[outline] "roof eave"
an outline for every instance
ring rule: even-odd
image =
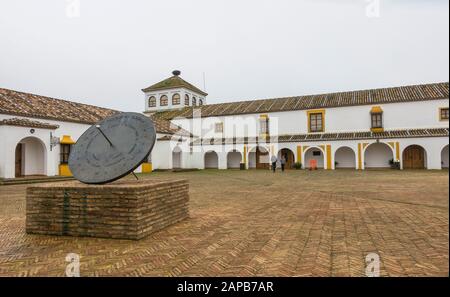
[[[200,90],[196,90],[191,88],[189,88],[185,86],[180,86],[178,87],[167,87],[155,88],[149,87],[144,89],[140,89],[142,90],[142,92],[146,93],[154,91],[170,90],[171,89],[183,88],[191,91],[194,92],[198,93],[203,96],[208,96],[208,93],[204,92]]]

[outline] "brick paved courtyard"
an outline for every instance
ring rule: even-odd
[[[256,275],[281,276],[364,276],[365,256],[373,252],[380,254],[382,275],[449,276],[449,197],[448,171],[320,171],[316,172],[298,171],[273,174],[267,171],[206,171],[179,173],[158,173],[140,177],[157,179],[186,178],[190,181],[190,208],[191,218],[139,241],[25,235],[25,186],[0,186],[0,276],[64,276],[66,266],[65,259],[67,252],[81,255],[81,276],[105,275],[118,276],[252,276]]]

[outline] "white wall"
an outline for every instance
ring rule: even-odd
[[[58,174],[58,168],[60,161],[60,146],[58,145],[53,147],[50,152],[50,132],[55,137],[61,138],[64,135],[70,135],[75,142],[90,125],[57,121],[53,120],[31,118],[0,114],[0,120],[12,118],[22,118],[40,122],[59,125],[59,128],[55,130],[37,128],[33,128],[35,131],[34,135],[30,133],[31,127],[5,126],[0,126],[3,136],[0,137],[0,151],[4,151],[0,156],[0,177],[10,178],[14,178],[15,174],[15,149],[17,144],[24,138],[31,136],[38,138],[45,145],[46,151],[45,170],[45,175],[53,176]],[[30,172],[38,172],[43,171],[38,169],[30,169]]]
[[[447,144],[442,150],[441,154],[442,168],[449,168],[449,147]]]
[[[227,155],[227,168],[234,169],[238,169],[240,168],[240,164],[242,160],[242,154],[239,152],[229,152]]]
[[[365,150],[364,156],[365,168],[390,168],[390,160],[395,158],[394,157],[392,149],[389,145],[382,143],[373,143],[368,146]]]
[[[340,147],[335,153],[334,161],[339,163],[336,166],[336,168],[356,168],[356,153],[349,147]]]
[[[182,149],[178,146],[177,146],[172,149],[172,167],[173,169],[177,169],[182,168]]]
[[[19,143],[22,143],[22,165],[23,163],[22,174],[25,175],[46,175],[46,159],[47,151],[44,144],[38,139],[33,137],[29,137],[24,139]]]
[[[58,171],[59,153],[59,149],[55,148],[50,152],[50,130],[45,129],[33,128],[35,132],[31,133],[30,128],[13,126],[0,126],[0,178],[15,178],[15,151],[18,143],[24,141],[23,160],[24,167],[22,173],[26,175],[35,174],[42,174],[50,176],[56,175]],[[30,139],[24,140],[26,138],[31,138],[35,139],[34,141]]]
[[[60,145],[54,146],[50,152],[50,131],[56,137],[60,138],[64,135],[69,135],[75,141],[92,125],[53,121],[45,119],[28,118],[30,120],[59,125],[59,129],[53,130],[34,128],[35,133],[31,135],[29,127],[4,126],[0,126],[0,178],[14,178],[15,174],[15,150],[16,146],[22,139],[32,136],[37,138],[45,145],[46,151],[46,157],[44,169],[39,165],[33,165],[26,161],[27,166],[35,166],[33,167],[26,167],[24,173],[27,174],[41,174],[40,172],[48,176],[54,176],[58,174],[60,161]],[[151,157],[154,169],[172,169],[172,160],[171,149],[176,143],[169,141],[157,141],[151,154]],[[33,164],[39,164],[42,162],[38,159],[37,154],[31,155],[24,155],[24,160],[36,160]],[[0,114],[0,120],[11,118],[27,118]],[[26,150],[27,144],[25,144],[25,152],[38,152],[35,150]],[[182,152],[182,159],[190,153]],[[157,133],[157,139],[165,135]],[[141,166],[135,171],[141,172]]]
[[[419,145],[424,148],[426,156],[426,169],[441,169],[441,152],[444,147],[449,144],[449,137],[423,137],[421,138],[384,139],[379,140],[387,146],[386,155],[381,154],[376,148],[374,154],[369,150],[368,160],[365,160],[365,152],[363,148],[361,151],[361,162],[364,170],[364,162],[368,161],[369,166],[374,166],[390,167],[389,160],[392,158],[396,159],[396,149],[391,147],[386,143],[398,143],[399,147],[400,161],[402,162],[403,149],[411,145]],[[329,161],[334,169],[334,163],[337,151],[339,156],[339,149],[343,147],[348,147],[353,150],[355,159],[351,158],[351,153],[346,153],[343,162],[341,158],[340,166],[354,164],[358,165],[358,144],[364,145],[368,149],[373,146],[369,144],[375,145],[376,140],[372,139],[370,140],[360,140],[332,141],[326,142],[322,141],[310,142],[270,144],[267,149],[270,150],[270,156],[277,153],[284,148],[290,149],[294,153],[296,162],[299,158],[297,148],[298,144],[303,147],[307,146],[311,148],[326,145],[331,145],[331,161]],[[201,152],[192,154],[198,158],[192,158],[190,165],[193,168],[202,168],[204,152],[212,150],[217,152],[220,160],[224,158],[226,163],[226,157],[228,152],[235,149],[243,153],[244,149],[244,144],[237,144],[224,146],[214,145],[202,145]],[[247,161],[249,169],[256,167],[255,158],[255,153],[251,152],[254,145],[247,145],[248,149]],[[308,167],[308,162],[311,152],[302,150],[302,154],[301,159],[304,167]],[[326,162],[327,155],[320,159],[319,165],[323,167],[323,162]],[[445,161],[448,165],[448,153],[443,155],[447,157]],[[200,148],[199,146],[194,146],[196,150]],[[226,164],[222,167],[226,168]]]
[[[312,148],[308,148],[306,152],[305,150],[304,157],[305,162],[304,167],[306,168],[310,168],[310,160],[316,160],[317,162],[317,168],[324,168],[324,162],[325,158],[324,153],[321,149],[313,147]],[[315,156],[314,157],[313,152],[320,152],[320,156]]]
[[[177,109],[185,107],[185,94],[189,95],[190,101],[189,106],[192,106],[192,98],[195,97],[197,102],[196,103],[197,107],[199,105],[199,101],[202,100],[203,104],[206,104],[206,99],[204,96],[186,89],[184,88],[177,88],[175,89],[150,92],[145,93],[145,111],[154,111],[172,109]],[[172,105],[172,96],[178,93],[180,96],[180,105]],[[168,106],[160,106],[160,98],[165,94],[168,98]],[[153,96],[156,98],[156,107],[149,108],[149,98]]]
[[[204,156],[205,168],[217,168],[219,167],[218,156],[216,152],[206,152]]]
[[[172,154],[171,141],[159,141],[157,140],[151,153],[152,166],[154,170],[161,169],[163,170],[172,169]],[[157,134],[157,138],[158,138],[162,135]]]
[[[434,100],[419,102],[411,102],[399,103],[331,108],[325,109],[325,132],[342,132],[369,131],[371,127],[370,109],[374,106],[380,106],[383,110],[383,115],[384,129],[389,130],[395,129],[418,128],[449,127],[449,121],[439,121],[439,108],[448,107],[450,102],[447,98],[442,100]],[[182,119],[174,119],[173,122],[196,135],[204,138],[237,137],[242,137],[246,136],[253,137],[259,135],[259,120],[261,114],[268,114],[270,119],[269,123],[270,135],[298,134],[307,133],[307,110],[264,113],[214,117],[203,118],[202,120]],[[224,122],[224,133],[215,133],[214,128],[214,124],[219,122]]]
[[[250,152],[248,155],[248,168],[256,168],[256,153],[254,152]]]

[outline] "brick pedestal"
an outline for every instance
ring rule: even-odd
[[[26,233],[52,235],[85,236],[95,237],[138,240],[152,233],[183,220],[189,216],[188,209],[189,196],[188,191],[188,182],[184,180],[175,180],[171,181],[121,181],[105,185],[86,185],[79,182],[72,182],[53,184],[46,184],[28,187],[26,202]]]

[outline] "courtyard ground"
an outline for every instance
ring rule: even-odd
[[[381,259],[381,276],[449,276],[449,176],[448,171],[304,171],[292,171],[273,174],[268,171],[228,171],[206,170],[202,171],[178,173],[164,172],[144,175],[140,178],[167,179],[187,178],[190,182],[190,219],[184,221],[139,241],[117,240],[29,235],[25,233],[25,186],[0,186],[0,276],[65,276],[65,257],[69,252],[81,255],[81,276],[365,276],[365,255],[376,252]]]

